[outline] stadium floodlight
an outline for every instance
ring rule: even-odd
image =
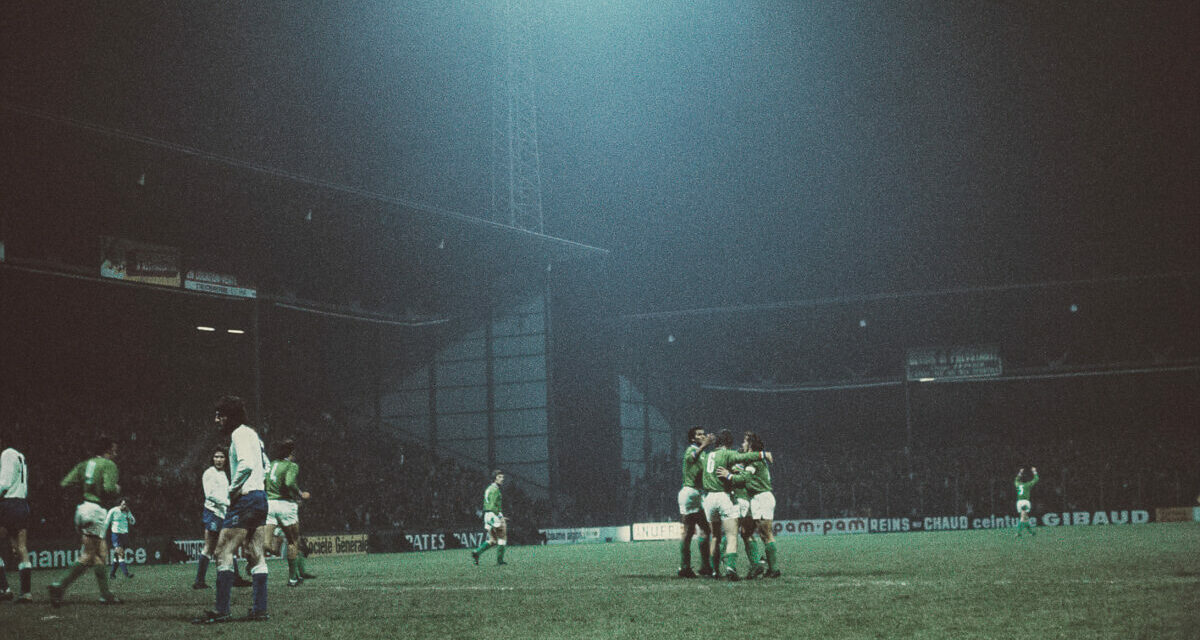
[[[245,331],[240,329],[227,329],[227,333],[232,334],[240,335],[245,333]]]
[[[213,327],[200,325],[195,327],[199,331],[214,332],[217,330]]]
[[[931,382],[935,381],[935,378],[931,377],[923,377],[925,378],[920,378],[919,377],[918,382]]]

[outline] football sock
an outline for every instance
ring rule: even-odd
[[[128,568],[128,563],[123,560],[120,564],[120,568],[122,572],[126,577],[131,577]]]
[[[480,546],[475,549],[474,552],[475,555],[481,555],[492,546],[493,546],[490,541],[485,540]]]
[[[0,591],[6,591],[9,587],[8,579],[7,578],[6,567],[2,559],[0,559]]]
[[[765,543],[765,553],[769,569],[773,571],[776,567],[776,544],[773,540],[772,542]]]
[[[723,559],[726,571],[730,573],[736,573],[736,553],[726,553]]]
[[[267,582],[268,574],[265,565],[261,565],[261,572],[257,567],[252,574],[252,588],[253,612],[267,612]]]
[[[507,545],[503,544],[499,544],[497,549],[498,557],[497,562],[504,562],[504,558],[505,552]]]
[[[210,562],[210,557],[202,553],[201,553],[198,560],[198,566],[195,584],[203,584],[206,579],[207,570]]]
[[[111,565],[111,569],[110,578],[115,578],[118,567],[118,563],[112,563]]]
[[[27,594],[31,592],[31,572],[32,566],[30,562],[26,561],[19,564],[20,583],[21,593],[23,594]]]
[[[62,575],[56,585],[64,589],[68,587],[81,575],[88,570],[88,566],[85,565],[75,564]]]
[[[109,588],[109,577],[103,565],[96,565],[93,570],[101,596],[107,599],[113,597],[113,595]]]
[[[228,615],[230,612],[230,606],[232,587],[236,573],[233,569],[224,567],[218,567],[216,582],[216,590],[215,613],[222,615]]]
[[[757,564],[759,560],[758,546],[755,539],[752,538],[746,541],[746,554],[751,564]]]
[[[307,573],[306,568],[306,556],[298,554],[296,560],[298,575],[302,575]]]
[[[710,565],[710,549],[709,547],[710,541],[709,537],[701,537],[699,540],[699,547],[701,559],[701,564],[706,567]]]
[[[685,539],[680,542],[680,568],[690,568],[691,564],[691,540]]]
[[[289,579],[295,580],[299,578],[299,575],[297,565],[297,559],[293,558],[289,558],[287,559],[289,574]]]

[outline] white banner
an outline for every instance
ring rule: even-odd
[[[629,525],[619,527],[564,528],[552,529],[542,529],[538,531],[545,536],[547,545],[558,544],[602,543],[609,542],[628,542],[632,539]]]
[[[637,541],[646,540],[678,540],[682,538],[683,529],[681,522],[661,522],[657,523],[636,523],[632,525],[632,539]]]

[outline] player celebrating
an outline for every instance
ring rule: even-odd
[[[32,602],[31,587],[31,572],[32,566],[29,560],[27,546],[27,531],[30,514],[27,498],[28,490],[28,481],[24,456],[14,448],[10,447],[0,451],[0,541],[7,539],[13,549],[18,565],[20,586],[16,604],[27,604]],[[12,600],[15,596],[8,584],[6,568],[2,557],[0,557],[0,601]],[[0,434],[0,445],[4,444],[2,432]]]
[[[216,552],[218,567],[215,608],[193,620],[193,624],[207,624],[231,621],[231,594],[236,574],[233,563],[233,551],[244,542],[250,543],[243,548],[247,553],[252,575],[252,607],[245,621],[263,621],[269,619],[267,608],[267,580],[268,572],[263,551],[263,541],[259,527],[266,522],[267,502],[264,487],[266,466],[268,462],[262,442],[254,429],[247,425],[244,401],[235,395],[222,397],[216,406],[215,421],[221,433],[230,437],[229,463],[231,472],[229,491],[230,504],[218,536]]]
[[[501,487],[505,478],[503,471],[498,469],[492,472],[493,481],[485,490],[483,507],[484,515],[484,526],[489,536],[471,554],[474,563],[478,566],[480,555],[494,546],[498,547],[497,554],[497,565],[506,565],[504,557],[507,544],[506,535],[506,520],[502,512],[502,504]]]
[[[1032,527],[1030,520],[1031,501],[1030,500],[1032,487],[1038,482],[1039,478],[1036,467],[1031,467],[1032,473],[1032,479],[1024,483],[1022,479],[1024,472],[1024,467],[1019,470],[1014,481],[1017,494],[1017,498],[1016,507],[1020,515],[1016,536],[1020,538],[1023,530],[1028,530],[1031,535],[1036,535]]]
[[[704,457],[704,471],[702,477],[702,485],[704,490],[703,509],[712,529],[713,537],[710,546],[711,559],[714,565],[714,578],[725,576],[732,580],[738,580],[736,569],[736,559],[738,528],[738,512],[731,495],[731,488],[724,479],[717,475],[718,468],[728,469],[735,464],[765,459],[773,462],[771,452],[736,452],[730,449],[733,442],[732,432],[724,428],[715,439],[717,447]],[[725,547],[723,553],[718,547],[717,530],[722,532]],[[708,438],[712,440],[713,436],[709,433]]]
[[[683,483],[678,495],[678,503],[683,532],[680,547],[681,560],[678,577],[693,578],[697,576],[691,567],[691,545],[695,529],[699,528],[701,535],[698,542],[701,556],[701,575],[710,575],[712,571],[709,555],[709,538],[711,534],[708,523],[704,516],[702,509],[701,477],[702,469],[701,453],[708,445],[704,428],[694,427],[686,432],[689,445],[683,454]]]
[[[302,499],[307,500],[311,496],[308,492],[300,490],[296,483],[299,467],[294,461],[295,440],[289,439],[281,442],[276,451],[276,458],[271,462],[265,481],[265,488],[268,501],[267,523],[260,530],[270,552],[278,556],[282,540],[272,532],[276,525],[281,528],[288,541],[287,558],[289,570],[288,587],[296,587],[305,579],[316,577],[306,572],[303,555],[299,554],[300,538],[299,534],[298,501]]]
[[[205,544],[198,560],[198,567],[193,589],[205,589],[210,587],[206,583],[207,570],[215,552],[218,537],[229,503],[229,482],[226,474],[227,456],[225,451],[218,449],[212,454],[212,465],[202,474],[202,484],[205,496],[204,508],[202,512],[202,520]],[[235,576],[237,572],[235,559]]]
[[[55,607],[61,606],[66,589],[91,566],[100,591],[102,604],[120,604],[121,602],[109,589],[108,574],[105,570],[106,554],[104,535],[107,512],[101,505],[102,501],[119,495],[118,468],[114,461],[119,446],[112,438],[102,435],[97,438],[94,448],[94,456],[76,465],[59,483],[63,488],[77,486],[82,489],[83,500],[77,507],[75,513],[75,525],[82,538],[82,549],[75,565],[48,587],[51,604]]]
[[[127,578],[134,577],[128,572],[127,559],[129,540],[129,527],[137,522],[128,505],[127,500],[121,499],[120,504],[107,512],[105,531],[109,533],[110,539],[112,566],[109,578],[115,578],[118,566]]]
[[[767,460],[748,462],[744,467],[743,471],[731,478],[734,484],[744,484],[749,498],[749,517],[763,543],[767,566],[765,570],[766,577],[777,578],[782,575],[777,566],[776,544],[773,528],[773,521],[775,504],[769,467]],[[760,452],[764,450],[763,442],[755,432],[749,431],[744,433],[743,451]],[[761,565],[755,565],[747,577],[755,577],[763,572]]]

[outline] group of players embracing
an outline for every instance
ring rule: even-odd
[[[754,431],[745,431],[740,449],[735,451],[732,431],[724,429],[716,433],[707,433],[702,427],[693,427],[687,432],[688,446],[683,455],[683,477],[678,502],[683,530],[680,549],[681,559],[678,575],[683,578],[706,576],[733,581],[741,579],[736,569],[737,539],[742,537],[751,566],[744,579],[780,577],[773,526],[775,504],[769,466],[774,460],[771,452],[766,451],[761,438]],[[691,545],[697,529],[700,533],[699,542],[701,565],[698,573],[692,570]],[[761,548],[755,538],[756,532],[762,543]]]

